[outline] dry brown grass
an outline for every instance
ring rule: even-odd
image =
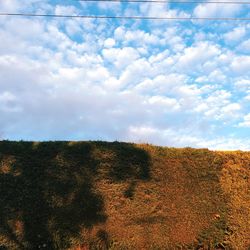
[[[24,200],[16,200],[14,191],[21,186],[14,183],[24,178],[25,190],[30,187],[30,182],[35,187],[34,177],[43,186],[35,190],[29,199],[37,205],[33,207],[36,213],[44,212],[35,199],[38,193],[45,202],[49,202],[46,208],[46,217],[47,221],[43,221],[43,227],[31,226],[43,235],[46,226],[45,240],[47,235],[51,236],[50,249],[65,249],[78,250],[101,249],[105,250],[144,249],[224,249],[247,250],[250,246],[250,152],[215,152],[204,149],[196,149],[186,148],[180,149],[121,143],[89,142],[66,142],[23,144],[22,143],[0,142],[0,186],[11,194],[9,202],[5,194],[0,194],[0,201],[7,201],[8,207],[3,202],[0,207],[10,212],[11,217],[0,211],[0,219],[5,226],[0,225],[0,248],[4,246],[8,249],[22,249],[17,246],[24,246],[24,249],[32,249],[39,239],[27,237],[27,218],[23,217],[26,207],[22,204],[19,210],[16,204]],[[40,177],[35,176],[37,172],[32,172],[32,178],[28,177],[28,168],[21,164],[38,164]],[[105,214],[105,220],[93,218],[99,214]],[[81,189],[82,185],[89,185],[87,192]],[[100,207],[96,207],[92,199],[96,199]],[[92,218],[86,217],[83,221],[84,211]],[[50,191],[55,180],[57,187]],[[13,181],[10,185],[4,182],[6,180]],[[32,214],[37,221],[41,218]],[[61,187],[65,189],[64,193],[60,192]],[[46,173],[40,170],[45,167]],[[75,186],[67,185],[72,182]],[[46,178],[53,180],[46,182]],[[7,233],[6,228],[12,230]],[[34,156],[29,155],[33,152]]]
[[[132,198],[125,198],[123,194],[125,189],[130,185],[129,182],[115,183],[111,183],[105,179],[98,182],[97,186],[105,198],[106,210],[108,214],[108,219],[105,225],[106,229],[115,240],[122,241],[124,246],[131,246],[131,249],[149,249],[151,245],[155,249],[158,245],[160,249],[171,248],[178,245],[183,246],[188,246],[194,242],[198,242],[199,234],[204,231],[216,220],[215,215],[223,213],[225,209],[225,198],[221,190],[219,183],[219,174],[221,169],[217,167],[216,160],[216,156],[213,152],[188,149],[171,149],[157,148],[147,145],[141,145],[137,147],[142,148],[148,152],[152,159],[151,174],[151,178],[146,181],[137,180],[134,194]],[[208,240],[213,241],[213,235],[208,235]],[[218,243],[214,241],[214,246]]]
[[[229,159],[223,167],[220,180],[222,188],[224,192],[228,197],[229,214],[228,219],[231,230],[231,234],[229,235],[228,240],[230,244],[233,249],[247,249],[250,245],[250,180],[250,154],[234,153],[226,155]]]

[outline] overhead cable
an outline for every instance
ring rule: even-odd
[[[73,1],[84,2],[105,2],[124,3],[160,3],[179,4],[233,4],[242,5],[244,4],[249,5],[250,3],[249,1],[206,1],[208,2],[202,1],[182,1],[168,0],[170,1],[164,0],[75,0]]]
[[[145,20],[167,20],[188,21],[193,21],[197,20],[212,21],[250,21],[250,17],[243,18],[231,17],[163,17],[165,16],[161,17],[139,16],[109,16],[89,15],[65,15],[47,14],[43,14],[23,13],[0,13],[0,16],[7,16],[12,17],[16,16],[23,17],[37,17],[58,18],[65,18],[92,19],[124,19]]]

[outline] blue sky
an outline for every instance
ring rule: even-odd
[[[250,150],[250,21],[164,21],[77,19],[28,18],[22,17],[0,17],[0,137],[4,139],[17,140],[117,140],[180,147],[190,146],[200,148]],[[70,0],[64,1],[6,0],[0,2],[0,12],[87,15],[111,15],[171,17],[250,17],[250,5],[209,4],[205,2],[200,4],[114,3],[92,3]]]

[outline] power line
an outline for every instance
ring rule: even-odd
[[[0,16],[11,16],[32,17],[38,17],[59,18],[69,18],[90,19],[124,19],[145,20],[169,20],[190,21],[201,20],[214,21],[250,21],[250,18],[243,18],[223,17],[160,17],[140,16],[108,16],[88,15],[66,15],[46,14],[42,14],[22,13],[0,13]]]
[[[250,4],[249,0],[248,2],[240,1],[234,2],[236,1],[210,1],[206,2],[202,1],[180,1],[168,0],[170,1],[164,0],[75,0],[73,1],[84,2],[106,2],[125,3],[161,3],[186,4],[199,4],[203,3],[204,4],[234,4],[241,5],[245,4],[249,5]]]

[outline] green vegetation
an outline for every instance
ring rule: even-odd
[[[215,152],[204,149],[185,148],[181,149],[159,147],[115,142],[111,143],[101,142],[18,142],[0,141],[0,249],[69,249],[73,250],[102,249],[220,249],[232,249],[247,250],[250,246],[250,180],[250,152]]]

